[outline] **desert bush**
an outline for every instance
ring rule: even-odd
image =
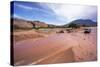
[[[68,29],[69,28],[75,29],[81,27],[77,24],[71,23],[68,25]]]

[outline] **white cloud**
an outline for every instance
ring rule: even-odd
[[[76,5],[72,5],[66,4],[68,5],[64,4],[47,4],[47,6],[53,10],[58,16],[66,17],[67,18],[66,21],[69,22],[76,19],[82,19],[80,18],[85,19],[91,19],[94,17],[91,15],[95,15],[95,13],[97,9],[96,7],[92,6]]]
[[[17,14],[13,14],[12,17],[16,18],[20,18],[23,19],[23,17],[22,17]]]
[[[28,6],[17,4],[13,4],[16,6],[24,9],[31,10],[34,8]]]

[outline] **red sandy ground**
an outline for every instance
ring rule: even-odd
[[[95,61],[97,58],[97,47],[96,43],[97,39],[96,34],[96,28],[92,28],[92,32],[89,34],[85,34],[82,32],[81,31],[73,33],[62,33],[54,34],[44,38],[36,39],[38,40],[30,39],[29,39],[21,41],[14,43],[14,61],[15,65],[23,65],[40,64],[50,64],[59,63],[74,62],[91,61]]]

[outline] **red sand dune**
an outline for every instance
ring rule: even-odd
[[[45,38],[43,38],[36,40],[30,39],[21,41],[14,44],[14,61],[15,65],[23,65],[38,64],[44,64],[59,63],[71,62],[80,61],[90,61],[94,60],[93,61],[97,59],[96,56],[97,58],[96,54],[97,56],[96,47],[96,30],[97,29],[93,28],[92,33],[88,34],[85,34],[81,32],[73,33],[63,33],[51,35]]]

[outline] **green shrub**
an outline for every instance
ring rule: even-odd
[[[81,27],[79,25],[74,23],[70,23],[68,26],[68,28],[70,28],[75,29]]]

